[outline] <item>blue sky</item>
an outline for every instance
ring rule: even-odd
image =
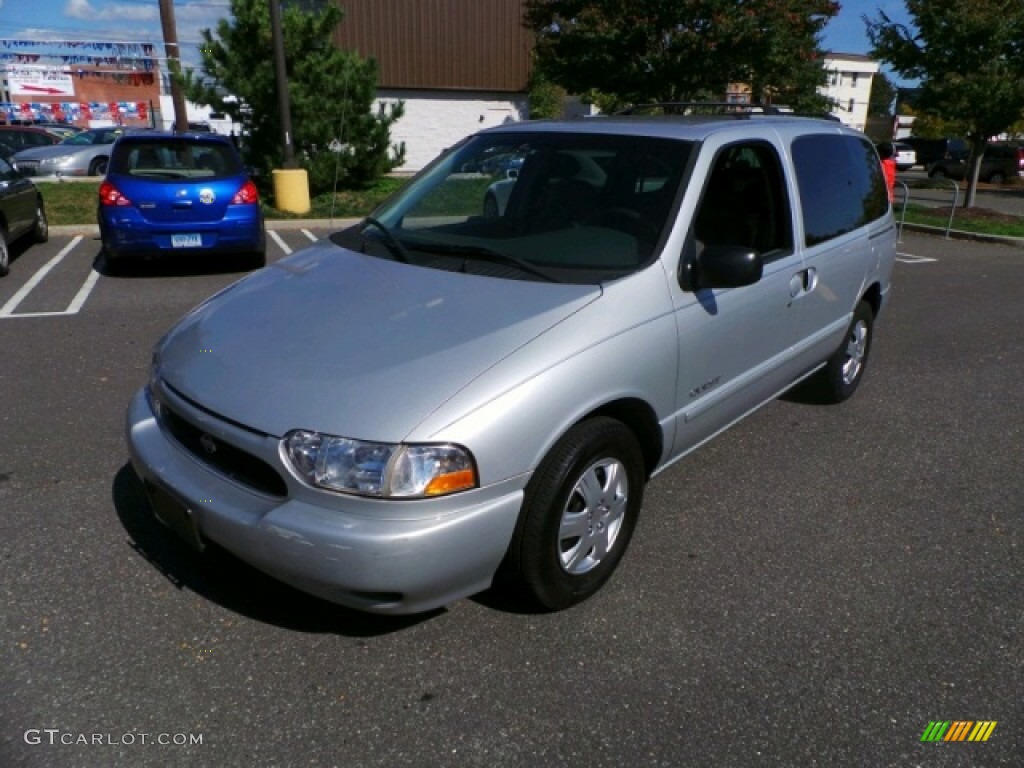
[[[53,39],[114,42],[123,41],[156,42],[163,53],[158,0],[0,0],[0,39],[36,40]],[[867,54],[870,49],[861,15],[876,16],[879,7],[896,20],[905,21],[907,17],[903,0],[840,0],[843,10],[825,28],[824,47],[835,52]],[[201,28],[214,28],[218,18],[228,14],[229,0],[177,0],[174,4],[179,39],[186,64],[197,62],[195,50]],[[899,80],[890,73],[890,79]]]

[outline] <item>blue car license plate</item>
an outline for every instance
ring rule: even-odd
[[[176,234],[171,236],[171,243],[173,248],[194,248],[202,246],[202,238],[200,234]]]

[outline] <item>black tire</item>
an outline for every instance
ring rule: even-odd
[[[33,238],[36,243],[44,243],[48,241],[49,235],[48,219],[45,210],[43,201],[40,197],[37,202],[37,207],[35,224],[33,230]]]
[[[989,183],[998,184],[1003,184],[1006,182],[1006,178],[1005,174],[1001,171],[994,171],[990,176],[988,180]]]
[[[5,230],[0,226],[0,277],[7,275],[9,273],[10,255],[9,247]]]
[[[265,251],[259,251],[245,255],[242,260],[243,268],[247,270],[257,270],[265,267],[267,262]]]
[[[873,326],[874,314],[870,305],[865,301],[861,301],[856,307],[849,327],[842,343],[823,368],[817,372],[811,380],[815,393],[823,403],[840,403],[852,396],[860,384],[867,364],[873,337]]]
[[[88,176],[105,176],[108,164],[108,158],[104,157],[97,157],[90,163],[88,171]]]
[[[944,169],[940,167],[933,167],[928,174],[929,178],[940,179],[944,179],[948,177]]]
[[[101,255],[104,267],[103,268],[104,274],[111,276],[117,276],[125,273],[126,259],[115,257],[105,245],[101,245]]]
[[[495,219],[499,218],[500,214],[496,198],[493,194],[489,193],[484,197],[483,208],[483,217],[490,219]]]
[[[559,440],[538,467],[526,489],[524,503],[503,569],[504,584],[529,600],[537,608],[552,611],[567,608],[589,598],[610,578],[627,548],[641,508],[646,474],[641,449],[634,434],[619,421],[601,416],[576,425]]]

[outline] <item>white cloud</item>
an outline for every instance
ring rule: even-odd
[[[121,21],[128,22],[137,21],[142,22],[159,20],[159,9],[157,5],[121,4],[109,4],[97,9],[89,0],[68,0],[65,6],[65,15],[79,20],[100,21]]]
[[[96,10],[88,0],[68,0],[65,6],[64,14],[72,18],[90,20],[96,17]]]

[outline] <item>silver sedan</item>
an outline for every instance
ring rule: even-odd
[[[124,133],[123,127],[91,129],[71,136],[57,144],[51,146],[37,147],[20,151],[13,157],[20,171],[26,176],[101,176],[105,174],[111,148],[115,140]]]

